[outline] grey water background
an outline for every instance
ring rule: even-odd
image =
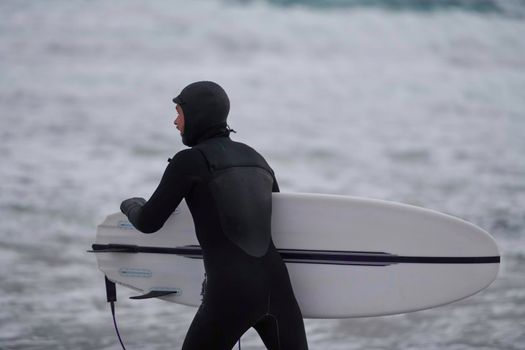
[[[233,137],[254,146],[272,163],[284,192],[318,192],[379,198],[422,206],[464,218],[491,232],[500,246],[503,262],[498,279],[486,290],[451,305],[404,315],[347,320],[305,320],[310,349],[525,349],[525,54],[524,1],[263,1],[60,1],[5,1],[0,2],[0,279],[0,349],[119,349],[95,257],[85,252],[93,241],[96,227],[108,213],[117,211],[121,200],[131,196],[150,197],[166,165],[166,159],[184,148],[172,123],[176,113],[170,99],[188,83],[198,80],[214,80],[224,85],[232,100],[230,125],[239,132]],[[155,300],[138,302],[127,299],[133,292],[120,288],[117,309],[121,332],[129,349],[179,349],[196,309]],[[252,330],[243,337],[243,349],[261,349],[262,344]]]

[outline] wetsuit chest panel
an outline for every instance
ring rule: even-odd
[[[272,198],[271,194],[273,179],[270,173],[264,169],[255,167],[233,167],[214,172],[209,183],[209,187],[218,209],[222,229],[229,240],[251,256],[260,257],[266,254],[271,240],[271,210]]]

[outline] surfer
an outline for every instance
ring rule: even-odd
[[[197,238],[202,248],[206,274],[203,285],[203,299],[184,340],[182,350],[205,349],[231,349],[239,338],[251,327],[256,329],[267,348],[273,350],[303,350],[308,348],[302,315],[293,292],[286,267],[274,245],[271,236],[272,192],[278,192],[279,188],[273,171],[262,156],[250,147],[242,143],[232,141],[229,136],[232,131],[227,124],[230,103],[226,93],[217,83],[202,81],[187,85],[174,100],[178,114],[174,122],[182,137],[183,143],[191,148],[180,151],[171,159],[157,188],[148,201],[142,198],[131,198],[122,202],[121,210],[138,230],[145,233],[152,233],[160,229],[182,200],[186,200],[194,221]]]

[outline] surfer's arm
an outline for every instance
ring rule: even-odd
[[[191,189],[195,177],[191,175],[192,171],[199,164],[194,164],[199,161],[201,157],[196,151],[186,150],[178,153],[169,163],[157,188],[149,200],[141,202],[135,198],[122,202],[121,209],[136,229],[144,233],[152,233],[158,231]]]

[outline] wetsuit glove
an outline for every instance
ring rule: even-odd
[[[133,210],[141,208],[146,202],[147,201],[143,198],[135,197],[124,200],[121,204],[120,207],[121,212],[125,214],[128,218],[130,216],[129,215]]]

